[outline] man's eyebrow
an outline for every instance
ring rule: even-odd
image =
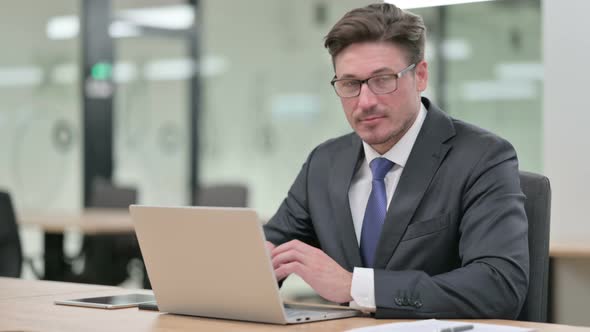
[[[394,74],[393,70],[391,68],[385,67],[380,67],[382,68],[377,69],[372,72],[370,76],[372,76],[380,74]],[[337,78],[339,79],[361,79],[356,76],[357,75],[349,74],[345,74],[340,77]]]
[[[371,73],[372,75],[383,74],[393,74],[395,73],[391,68],[387,67],[382,67],[376,70]]]

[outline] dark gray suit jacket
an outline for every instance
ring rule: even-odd
[[[524,206],[525,197],[520,188],[517,157],[514,149],[508,142],[489,132],[452,118],[423,98],[427,115],[402,174],[388,210],[377,249],[374,275],[377,318],[517,318],[527,292],[529,264],[527,233],[528,227]],[[324,142],[312,151],[278,211],[264,228],[267,239],[277,245],[295,238],[318,247],[348,271],[362,265],[348,199],[348,190],[354,174],[364,157],[362,142],[355,133]]]

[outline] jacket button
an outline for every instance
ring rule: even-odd
[[[394,301],[398,306],[402,306],[403,304],[402,300],[400,298],[396,297],[395,299],[394,297]]]
[[[415,306],[413,307],[420,308],[424,305],[423,304],[420,300],[415,300],[417,301],[414,301],[413,305]]]

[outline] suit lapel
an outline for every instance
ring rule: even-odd
[[[390,260],[413,216],[433,177],[451,146],[443,143],[454,135],[454,128],[449,117],[426,99],[422,99],[428,111],[426,118],[407,161],[391,202],[385,220],[377,249],[374,268],[384,269]]]
[[[333,170],[330,175],[330,194],[332,207],[335,217],[334,221],[338,232],[344,254],[348,264],[347,268],[351,271],[356,266],[362,266],[362,263],[350,208],[348,194],[349,188],[357,166],[358,161],[362,156],[362,142],[358,136],[354,134],[351,137],[352,142],[350,147],[341,150],[336,156],[333,161],[334,165]]]

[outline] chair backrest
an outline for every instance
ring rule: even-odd
[[[194,205],[201,206],[235,207],[247,207],[248,199],[248,190],[246,186],[238,184],[217,184],[219,185],[204,186],[199,188],[195,200]]]
[[[106,180],[98,179],[93,182],[90,197],[90,207],[113,208],[123,208],[127,209],[129,205],[137,203],[137,190],[133,188],[115,186]]]
[[[550,221],[551,199],[551,191],[549,179],[545,176],[529,172],[520,171],[520,180],[522,191],[526,195],[525,210],[527,215],[529,227],[528,234],[530,265],[528,293],[523,307],[518,318],[520,320],[540,322],[547,322],[548,302],[549,272],[549,243]]]
[[[20,277],[23,258],[22,256],[21,245],[16,222],[16,218],[11,199],[9,194],[5,192],[0,192],[0,276],[7,277]]]
[[[80,282],[109,285],[117,285],[128,278],[128,264],[130,260],[135,257],[140,257],[139,249],[136,238],[134,234],[101,234],[97,235],[84,235],[81,253],[84,254],[85,262],[83,271],[76,282]],[[111,183],[107,180],[100,178],[93,180],[90,196],[90,207],[121,209],[128,209],[129,205],[137,203],[137,190],[133,188],[116,186]]]

